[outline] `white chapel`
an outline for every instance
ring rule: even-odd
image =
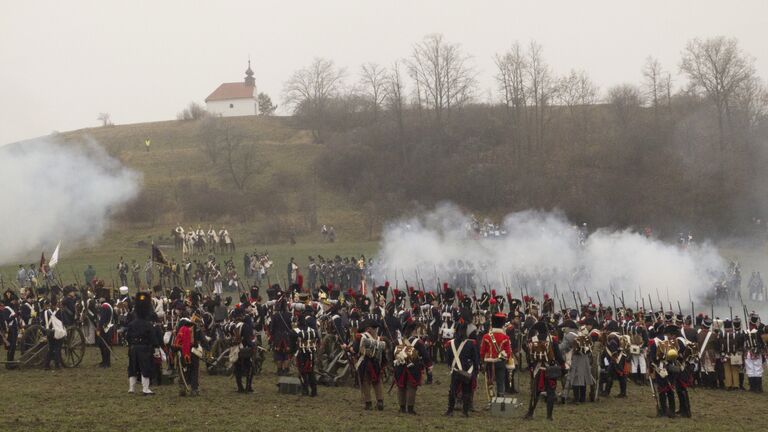
[[[245,72],[246,76],[242,82],[223,83],[205,99],[206,109],[210,114],[224,116],[222,117],[258,115],[257,94],[254,76],[249,60],[247,69]]]

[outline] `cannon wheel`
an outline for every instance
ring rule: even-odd
[[[76,326],[71,326],[67,328],[67,335],[62,346],[62,360],[63,366],[68,368],[77,367],[82,362],[85,352],[86,347],[84,334],[81,328]]]
[[[37,347],[41,343],[46,343],[46,337],[44,332],[42,326],[36,324],[30,326],[25,329],[23,335],[19,341],[19,350],[22,355],[31,349]]]
[[[233,369],[228,366],[229,357],[228,353],[229,347],[229,343],[223,339],[217,339],[208,353],[208,360],[206,363],[206,367],[208,371],[209,375],[229,375]]]

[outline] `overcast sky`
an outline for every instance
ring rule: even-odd
[[[743,49],[755,57],[759,75],[768,79],[768,1],[585,1],[362,1],[222,1],[212,2],[170,1],[0,1],[0,144],[50,133],[98,125],[97,113],[109,111],[115,124],[170,120],[190,101],[200,102],[221,83],[242,80],[249,54],[258,87],[279,104],[282,85],[288,75],[318,56],[329,57],[354,76],[361,63],[371,61],[387,64],[409,55],[412,45],[429,33],[442,33],[449,42],[459,43],[472,56],[480,81],[479,99],[486,100],[493,85],[493,54],[505,50],[515,39],[525,43],[533,38],[543,45],[545,57],[556,73],[565,74],[572,68],[586,70],[602,89],[624,82],[640,82],[643,60],[651,54],[676,74],[682,48],[690,38],[722,35],[738,38]]]

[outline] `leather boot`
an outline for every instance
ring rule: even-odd
[[[547,398],[547,420],[553,420],[553,412],[555,401],[555,397],[553,396]]]
[[[407,409],[407,413],[413,415],[417,415],[417,413],[415,411],[415,407],[413,406],[408,406]]]
[[[669,418],[674,418],[676,414],[675,413],[676,406],[674,393],[670,391],[666,394],[668,401],[668,409],[667,413]]]
[[[683,390],[681,393],[681,399],[683,407],[681,407],[681,411],[682,411],[681,415],[686,418],[690,418],[692,417],[689,396],[687,390]]]
[[[243,378],[242,374],[238,372],[237,374],[236,372],[236,378],[237,392],[240,393],[244,393],[245,391],[243,385]]]
[[[404,405],[400,405],[400,408],[399,412],[402,413],[406,413],[406,406]]]
[[[665,394],[658,394],[658,398],[659,406],[658,408],[657,417],[662,417],[667,415],[667,399]]]
[[[249,372],[249,373],[246,378],[246,386],[244,391],[247,393],[253,393],[252,385],[253,375],[253,371]]]
[[[448,399],[448,406],[446,412],[443,414],[446,416],[452,416],[453,414],[455,402],[455,397],[451,395],[453,394],[451,391],[451,394]],[[401,408],[402,410],[402,405]]]
[[[372,410],[372,403],[371,401],[367,401],[366,403],[365,401],[365,410]]]
[[[384,401],[382,400],[378,400],[376,405],[376,409],[379,411],[383,411],[384,407]]]

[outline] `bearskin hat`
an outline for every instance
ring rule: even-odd
[[[596,328],[598,324],[597,320],[593,317],[587,317],[589,318],[585,318],[582,322],[583,325],[587,325],[593,327],[591,328]]]
[[[544,301],[542,307],[542,312],[545,313],[553,313],[555,308],[554,305],[554,301],[546,292],[544,295]]]
[[[442,298],[442,302],[446,304],[451,304],[453,301],[455,297],[455,292],[450,288],[448,283],[447,282],[443,284]]]
[[[741,330],[741,324],[742,324],[741,320],[739,316],[736,316],[733,320],[733,328],[736,330]]]
[[[680,327],[674,324],[669,324],[664,327],[664,333],[667,334],[675,336],[679,336],[680,332]]]
[[[137,318],[142,319],[150,319],[153,310],[152,305],[151,297],[148,293],[144,292],[138,292],[135,297],[134,312]]]
[[[695,321],[695,325],[696,327],[700,327],[701,326],[704,319],[704,315],[701,313],[700,313],[696,316]]]
[[[182,298],[183,292],[179,287],[175,286],[174,286],[171,292],[170,296],[170,300],[177,300]]]
[[[499,311],[503,311],[504,309],[505,303],[505,299],[503,296],[499,295],[498,295],[494,297],[497,307]]]
[[[533,332],[534,332],[538,335],[547,334],[548,332],[548,328],[546,322],[542,321],[537,321],[532,327]]]
[[[605,330],[608,331],[612,332],[616,332],[620,331],[620,329],[617,321],[613,320],[609,320],[605,325]]]
[[[395,305],[394,302],[390,302],[385,305],[385,311],[387,314],[391,314],[393,313],[395,309]]]
[[[272,301],[277,299],[277,292],[279,289],[279,285],[276,284],[271,286],[266,290],[268,300]]]
[[[402,304],[404,301],[406,297],[406,293],[395,288],[394,292],[395,300],[397,304]]]
[[[491,320],[491,324],[493,328],[503,328],[506,322],[506,315],[502,313],[497,313],[492,315]]]
[[[402,326],[402,330],[404,334],[409,334],[418,327],[419,324],[417,320],[415,319],[409,314],[404,320]]]
[[[385,281],[385,285],[379,286],[375,288],[375,297],[377,301],[383,300],[386,301],[387,299],[387,294],[389,287],[389,283]]]
[[[750,324],[754,325],[758,325],[760,323],[760,319],[759,315],[755,312],[754,311],[750,314],[749,318],[750,320]]]
[[[333,285],[329,285],[328,287],[329,291],[329,299],[332,300],[338,300],[340,297],[341,292],[337,289],[334,289]]]
[[[412,306],[413,305],[420,304],[420,298],[421,292],[412,287],[408,287],[409,296],[409,300]]]
[[[424,297],[425,297],[425,300],[426,304],[430,304],[436,300],[436,297],[434,293],[432,292],[427,292]]]
[[[360,300],[358,302],[359,307],[363,313],[369,313],[371,304],[372,303],[370,298],[361,296]]]
[[[483,292],[477,302],[481,309],[488,309],[489,302],[491,297],[490,296],[487,292]]]

